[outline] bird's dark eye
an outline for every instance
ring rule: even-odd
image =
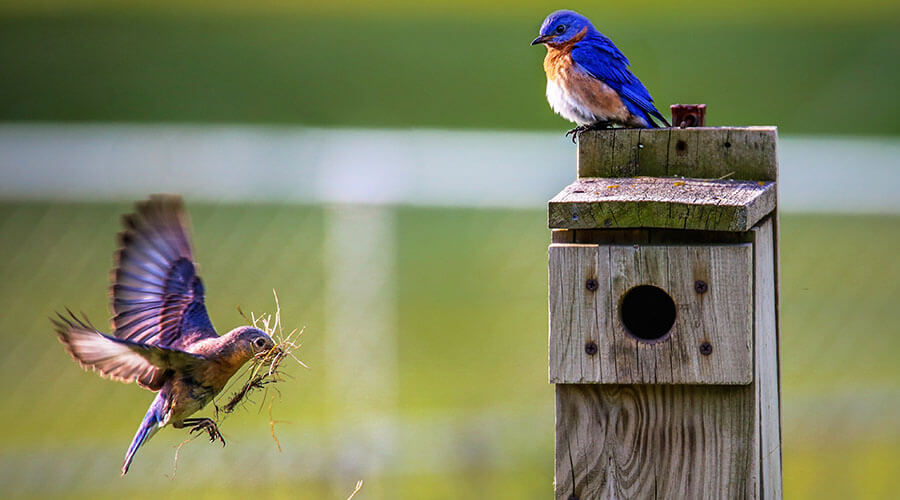
[[[265,339],[264,339],[260,337],[255,340],[254,343],[258,348],[263,348],[265,344]]]
[[[564,25],[558,25],[555,30],[555,31],[557,34],[561,34],[565,32],[566,30],[566,26]]]

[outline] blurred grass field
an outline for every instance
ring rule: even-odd
[[[327,392],[329,369],[322,350],[329,336],[322,299],[324,218],[322,207],[190,204],[197,257],[207,288],[208,309],[220,332],[242,323],[235,307],[256,311],[272,310],[271,287],[278,290],[286,326],[307,326],[300,355],[312,370],[291,369],[294,380],[282,384],[283,397],[274,407],[281,442],[288,454],[280,456],[270,438],[266,412],[238,412],[222,425],[230,444],[224,450],[199,440],[184,449],[176,480],[168,480],[174,446],[183,439],[183,431],[166,429],[145,447],[128,479],[117,478],[117,464],[150,398],[149,393],[80,371],[58,344],[46,317],[65,306],[84,311],[100,326],[107,316],[106,290],[119,214],[131,209],[127,204],[0,203],[0,304],[0,337],[6,347],[0,357],[0,375],[7,383],[0,411],[0,481],[9,495],[33,498],[215,498],[245,493],[270,498],[345,498],[356,479],[337,475],[346,492],[303,468],[330,471],[329,451],[304,446],[340,434],[342,395]],[[398,418],[413,424],[442,421],[461,436],[465,467],[441,472],[390,471],[366,479],[365,498],[546,498],[552,489],[553,395],[546,378],[546,231],[544,211],[396,208],[398,385]],[[784,215],[782,228],[783,304],[782,359],[785,485],[787,498],[888,498],[900,488],[896,472],[900,466],[898,337],[900,282],[900,216]],[[435,456],[439,440],[426,425],[398,450],[393,462],[446,461],[453,457]],[[247,466],[248,477],[234,476],[240,460],[276,464],[287,455],[310,462],[269,471]],[[68,485],[63,492],[51,488],[54,480]]]
[[[528,46],[550,6],[544,3],[416,2],[402,0],[373,4],[299,2],[136,2],[44,0],[0,3],[0,119],[8,121],[146,121],[292,123],[322,126],[494,128],[499,129],[563,129],[569,124],[551,113],[544,99],[543,48]],[[738,5],[706,1],[677,4],[659,1],[620,4],[577,2],[568,6],[582,10],[623,50],[665,114],[671,102],[705,102],[710,124],[779,125],[781,133],[835,133],[865,135],[900,135],[900,101],[892,96],[900,85],[900,65],[890,63],[900,52],[900,9],[895,2],[805,2],[796,0]]]

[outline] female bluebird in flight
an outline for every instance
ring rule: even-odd
[[[630,63],[609,38],[597,31],[586,17],[573,11],[561,10],[550,14],[544,21],[540,29],[540,35],[532,41],[531,45],[544,44],[548,50],[543,65],[547,78],[546,96],[554,112],[579,125],[567,133],[576,135],[585,130],[618,125],[635,128],[657,128],[654,117],[671,126],[653,105],[653,100],[645,87],[628,69]]]
[[[223,336],[218,336],[207,314],[204,303],[204,287],[196,272],[181,199],[173,196],[155,196],[136,205],[137,213],[123,216],[124,231],[119,235],[120,245],[112,278],[112,336],[102,334],[85,319],[61,316],[54,321],[59,338],[73,358],[84,368],[96,371],[102,376],[127,383],[135,382],[142,387],[158,393],[149,408],[127,452],[121,471],[125,476],[137,450],[160,429],[169,424],[176,428],[191,427],[191,432],[207,431],[211,441],[218,439],[225,443],[214,421],[208,418],[188,418],[207,404],[222,390],[232,375],[251,358],[276,348],[272,339],[263,331],[247,326],[237,328]]]

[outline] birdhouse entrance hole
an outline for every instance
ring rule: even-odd
[[[676,306],[670,295],[661,288],[650,285],[640,285],[627,291],[622,299],[620,307],[620,316],[627,332],[638,341],[650,343],[665,341],[675,322],[676,316]]]

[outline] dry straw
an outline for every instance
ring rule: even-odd
[[[273,288],[276,309],[274,314],[264,314],[257,317],[252,311],[249,318],[238,308],[242,315],[251,322],[253,326],[266,332],[275,342],[275,346],[268,351],[259,354],[249,363],[247,371],[249,375],[240,389],[232,394],[224,405],[220,406],[216,403],[217,417],[221,413],[230,414],[254,391],[285,380],[279,368],[286,359],[291,358],[305,368],[309,368],[293,354],[302,345],[298,341],[304,329],[294,329],[285,336],[280,311],[280,305],[277,294]]]

